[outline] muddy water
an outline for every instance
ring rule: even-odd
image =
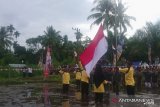
[[[133,98],[129,98],[125,93],[121,92],[119,96],[115,96],[114,92],[109,94],[111,95],[105,94],[104,95],[104,99],[103,103],[95,104],[94,101],[94,94],[90,92],[89,98],[87,102],[82,102],[81,99],[81,93],[74,88],[74,85],[71,85],[69,95],[65,95],[61,94],[62,88],[61,84],[53,83],[37,83],[35,84],[30,84],[16,85],[0,86],[0,107],[138,107],[160,107],[160,95],[159,90],[151,91],[146,91],[139,93]]]

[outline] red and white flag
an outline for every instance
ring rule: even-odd
[[[92,71],[94,67],[100,58],[106,53],[108,48],[108,44],[105,37],[103,32],[103,28],[101,24],[99,28],[99,29],[96,35],[89,45],[87,47],[80,56],[80,59],[83,66],[85,67],[87,75],[89,76],[91,71]]]
[[[44,68],[44,76],[47,77],[48,77],[50,71],[51,63],[51,49],[48,47],[47,49],[46,60]]]

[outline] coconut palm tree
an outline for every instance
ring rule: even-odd
[[[54,30],[52,26],[48,26],[50,27],[47,27],[46,31],[44,31],[44,41],[43,42],[45,46],[57,47],[56,46],[57,43],[61,43],[62,37],[60,35],[60,31],[56,31],[55,28]]]
[[[91,27],[95,24],[98,25],[104,20],[104,25],[103,25],[106,30],[107,28],[107,32],[109,29],[113,24],[113,17],[114,15],[112,14],[113,8],[114,10],[113,3],[111,0],[95,0],[94,3],[94,4],[98,4],[93,8],[92,7],[91,12],[96,12],[94,13],[87,17],[89,18],[86,19],[90,20],[91,19],[95,19],[93,23],[92,22]]]
[[[15,38],[18,38],[20,35],[21,34],[17,31],[15,31],[14,34]]]
[[[8,32],[8,31],[6,27],[1,27],[0,30],[0,48],[2,49],[6,49],[10,48],[13,42],[13,38]]]
[[[95,3],[97,3],[96,7],[92,8],[92,10],[90,11],[94,12],[94,11],[97,13],[94,13],[89,16],[88,15],[88,20],[91,19],[95,19],[95,20],[91,25],[91,26],[95,24],[99,25],[104,19],[104,29],[108,29],[107,30],[108,33],[109,29],[114,29],[114,34],[117,30],[117,33],[123,33],[121,32],[125,33],[127,31],[127,27],[125,26],[127,26],[131,27],[130,20],[135,20],[135,18],[131,16],[129,16],[126,14],[125,13],[127,9],[123,3],[122,4],[122,0],[95,0],[94,4]],[[123,32],[122,30],[123,28]]]
[[[10,36],[11,34],[12,36],[15,29],[13,26],[14,25],[11,25],[7,26],[7,30],[10,32]]]
[[[118,3],[114,3],[116,4],[115,7],[114,11],[115,9],[115,15],[116,13],[115,18],[116,18],[115,21],[116,21],[115,24],[116,22],[118,29],[119,27],[119,33],[123,33],[121,32],[125,33],[127,30],[127,26],[131,28],[132,28],[131,24],[130,23],[131,20],[135,20],[134,21],[136,20],[135,17],[127,15],[126,13],[125,15],[126,10],[129,9],[125,6],[126,5],[122,3],[122,0],[118,0]],[[122,30],[123,28],[123,32]]]

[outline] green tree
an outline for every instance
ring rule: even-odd
[[[1,27],[0,30],[0,45],[1,49],[9,49],[12,45],[13,41],[13,37],[9,34],[7,28],[5,27]]]
[[[123,33],[121,32],[125,33],[127,31],[127,27],[125,26],[127,26],[131,27],[130,20],[135,20],[135,18],[131,16],[129,16],[126,14],[125,13],[127,9],[125,5],[125,4],[122,3],[122,0],[95,0],[94,4],[95,2],[97,5],[90,11],[94,12],[94,11],[97,13],[91,14],[92,15],[88,16],[88,19],[95,19],[95,21],[90,25],[93,26],[91,25],[96,24],[98,25],[104,21],[104,24],[103,25],[105,30],[106,28],[108,33],[110,29],[114,29],[114,34]]]
[[[55,28],[54,30],[52,26],[48,26],[50,27],[47,27],[46,31],[44,31],[44,37],[43,42],[42,42],[45,47],[50,46],[50,47],[54,47],[55,49],[56,45],[60,45],[57,43],[61,43],[62,37],[60,35],[60,31],[56,31]]]

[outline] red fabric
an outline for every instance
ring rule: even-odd
[[[92,41],[83,52],[80,56],[80,59],[83,66],[87,64],[92,60],[94,53],[96,47],[99,42],[104,36],[103,32],[103,28],[101,24],[99,28],[99,29],[96,35]]]
[[[48,77],[50,71],[51,61],[51,54],[50,56],[51,52],[51,50],[48,46],[46,56],[46,60],[44,68],[44,77]]]

